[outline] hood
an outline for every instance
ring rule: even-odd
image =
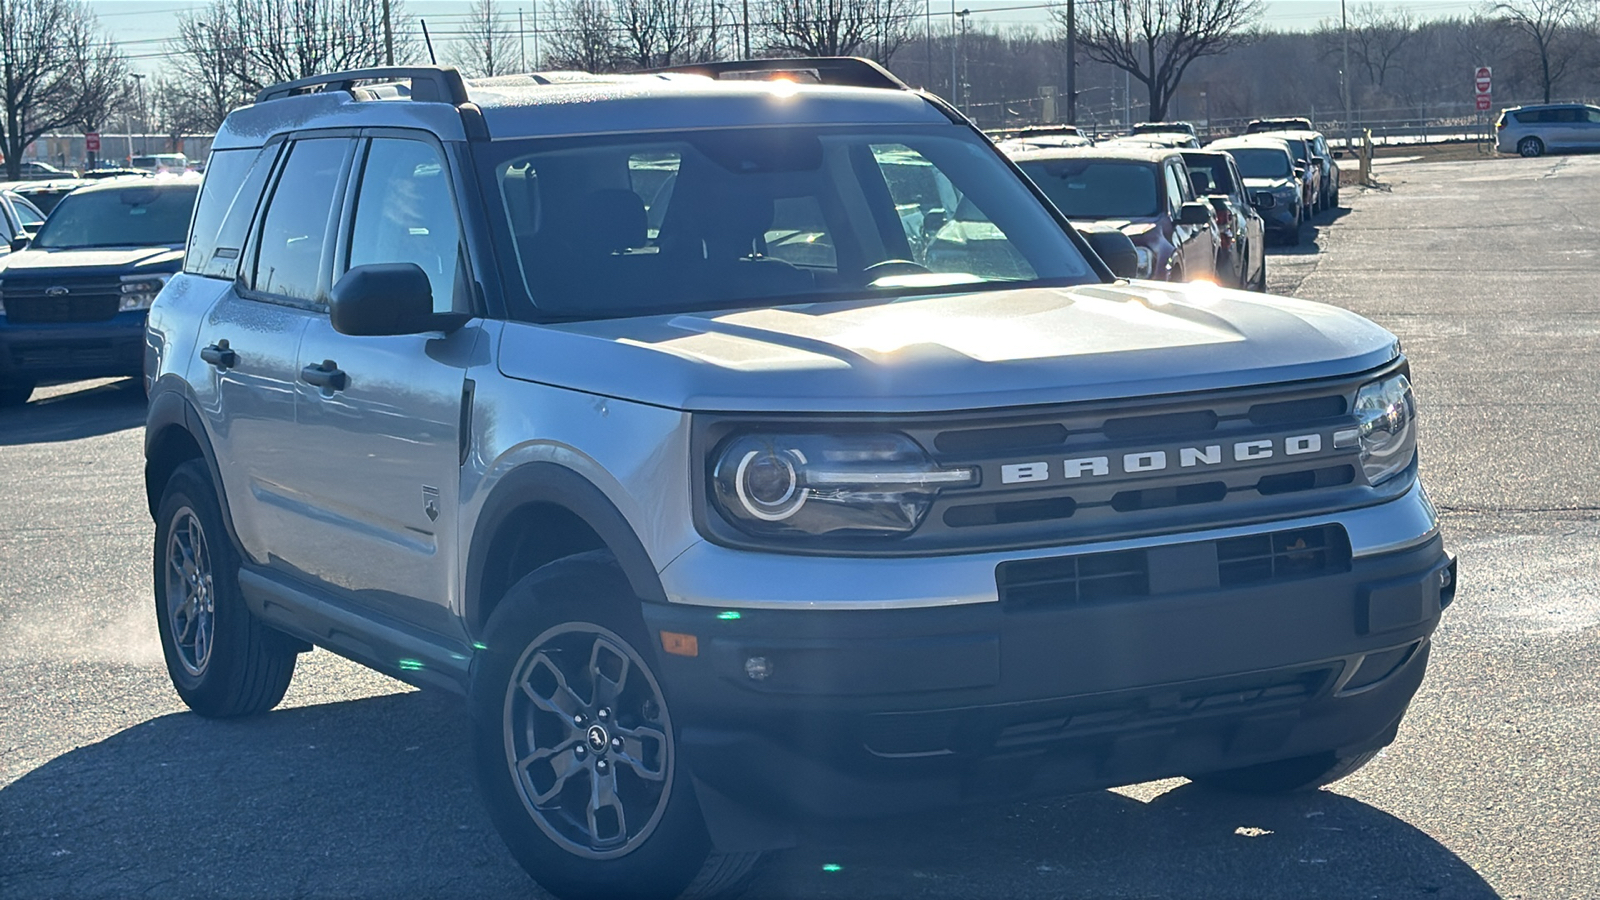
[[[181,266],[184,253],[183,248],[161,247],[139,248],[37,249],[30,248],[0,257],[0,277],[7,275],[42,277],[71,277],[87,275],[131,274],[176,272]]]
[[[1296,180],[1288,178],[1261,178],[1243,177],[1243,181],[1247,189],[1276,189],[1294,186]]]
[[[671,408],[728,411],[884,413],[965,410],[1157,395],[1346,375],[1388,363],[1400,353],[1395,336],[1357,315],[1332,306],[1194,284],[1125,282],[1065,288],[1037,288],[903,299],[873,304],[850,302],[547,325],[512,323],[502,333],[499,365],[509,377]]]

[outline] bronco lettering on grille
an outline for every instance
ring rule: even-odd
[[[1287,437],[1280,441],[1265,439],[1239,441],[1227,446],[1219,444],[1177,448],[1176,453],[1160,450],[1125,453],[1119,457],[1095,456],[1065,459],[1059,469],[1064,479],[1095,478],[1111,475],[1114,464],[1120,474],[1136,475],[1165,471],[1175,463],[1180,468],[1216,466],[1228,459],[1238,462],[1260,462],[1279,456],[1295,456],[1321,452],[1324,445],[1322,434],[1307,434]],[[1002,484],[1035,483],[1049,481],[1052,476],[1052,462],[1042,460],[1002,465],[1000,471]]]

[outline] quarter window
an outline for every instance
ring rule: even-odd
[[[314,301],[318,299],[320,266],[331,213],[349,143],[346,139],[323,138],[300,140],[293,145],[269,204],[260,232],[256,266],[251,283],[254,290],[299,300]]]
[[[448,173],[439,150],[432,144],[406,139],[374,139],[362,171],[348,262],[349,267],[381,263],[414,262],[426,272],[431,283],[435,312],[453,311],[460,265],[460,228]]]

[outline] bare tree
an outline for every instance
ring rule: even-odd
[[[1076,5],[1078,41],[1087,56],[1126,71],[1148,89],[1149,114],[1152,121],[1165,118],[1169,104],[1188,68],[1198,59],[1222,54],[1237,44],[1261,13],[1260,0],[1104,0]],[[1066,28],[1066,12],[1058,7],[1052,13],[1063,32]]]
[[[691,61],[705,57],[707,38],[698,22],[710,20],[712,0],[612,0],[612,11],[616,28],[620,34],[620,52],[628,66],[641,69]]]
[[[268,85],[322,73],[384,64],[386,58],[383,9],[389,7],[397,64],[412,56],[417,41],[412,20],[404,11],[401,0],[282,0],[217,0],[227,11],[240,42],[240,51],[232,55],[230,71],[246,91],[255,91]]]
[[[886,64],[896,51],[920,31],[922,5],[914,0],[770,0],[763,6],[768,22],[768,50],[775,53],[808,56],[841,56],[864,55]]]
[[[126,89],[126,62],[110,43],[101,37],[97,20],[81,0],[0,0],[0,140],[0,149],[4,154],[8,179],[19,178],[23,151],[43,134],[60,129],[97,130]]]
[[[1586,5],[1585,0],[1506,0],[1495,5],[1492,10],[1499,20],[1524,40],[1525,55],[1536,58],[1545,103],[1551,101],[1554,86],[1567,72],[1583,43],[1579,40],[1579,18]]]
[[[491,77],[516,71],[518,54],[516,33],[509,28],[504,17],[493,0],[474,0],[460,38],[447,53],[447,57],[467,75]]]
[[[194,130],[215,131],[232,108],[246,101],[248,91],[236,73],[235,58],[243,52],[243,41],[229,8],[224,3],[216,3],[200,11],[181,14],[178,19],[178,35],[171,44],[170,77],[163,82],[158,95],[171,116],[188,122]]]
[[[610,12],[604,0],[563,0],[556,5],[546,55],[550,66],[559,69],[572,69],[595,73],[614,70],[620,53],[614,34]]]

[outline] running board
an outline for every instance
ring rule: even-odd
[[[242,566],[237,579],[250,611],[271,627],[324,648],[397,679],[420,688],[440,688],[465,697],[470,678],[471,650],[466,646],[420,630],[372,610],[307,592],[304,588],[286,582],[279,576]]]

